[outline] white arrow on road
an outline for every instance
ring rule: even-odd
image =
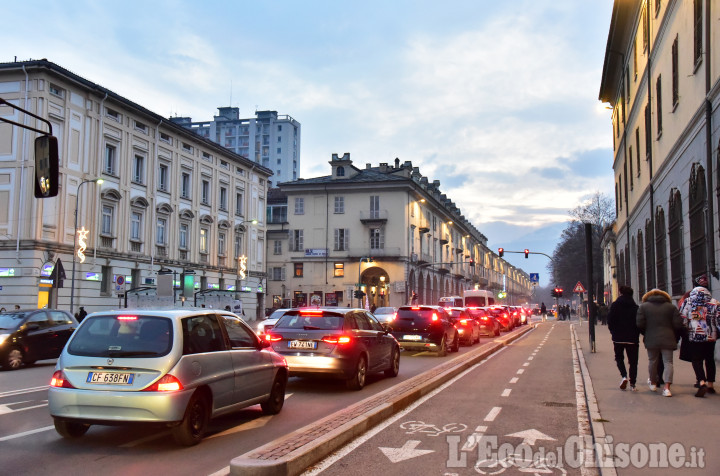
[[[523,438],[522,444],[533,446],[537,440],[545,440],[556,441],[556,439],[549,436],[537,430],[533,429],[523,431],[506,435],[506,436]]]
[[[378,447],[388,458],[392,463],[396,463],[405,460],[426,454],[433,453],[435,450],[420,450],[414,449],[422,442],[417,440],[409,440],[400,448],[396,448]]]

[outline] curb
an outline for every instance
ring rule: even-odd
[[[293,476],[301,474],[310,466],[323,459],[368,430],[432,391],[449,379],[477,363],[535,328],[536,323],[527,325],[500,338],[495,339],[466,354],[460,355],[436,367],[348,407],[244,454],[232,459],[230,463],[230,474],[248,476],[275,476],[282,475]]]

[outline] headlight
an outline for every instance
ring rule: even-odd
[[[0,345],[2,345],[5,341],[10,335],[11,334],[0,334]]]

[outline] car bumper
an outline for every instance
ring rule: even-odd
[[[175,392],[144,392],[102,391],[59,388],[50,388],[48,400],[49,412],[53,417],[57,417],[76,420],[118,422],[173,422],[182,420],[189,400],[193,393],[194,389],[188,389]]]
[[[403,337],[409,333],[402,332],[392,333],[400,346],[404,350],[423,350],[436,351],[440,350],[441,336],[429,336],[420,334],[420,339],[416,340],[407,340]]]
[[[479,328],[481,336],[482,335],[490,336],[494,336],[495,332],[494,326],[486,327],[488,326],[482,326]]]
[[[355,362],[348,356],[295,355],[281,354],[286,360],[291,375],[319,375],[334,376],[348,378],[352,375],[355,369]]]

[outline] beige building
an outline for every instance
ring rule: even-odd
[[[650,1],[632,1],[616,0],[614,5],[600,90],[600,99],[612,106],[612,134],[614,142],[614,168],[617,220],[613,227],[607,230],[603,241],[605,264],[606,292],[613,300],[617,295],[617,284],[631,285],[640,295],[655,287],[665,290],[677,299],[692,286],[692,279],[707,272],[710,276],[710,287],[718,286],[718,237],[720,232],[718,214],[718,178],[720,155],[720,0]]]
[[[267,185],[272,171],[186,129],[101,86],[91,82],[46,60],[0,64],[0,97],[49,121],[59,142],[60,167],[59,196],[37,200],[33,195],[34,176],[33,141],[37,133],[0,121],[0,305],[8,308],[16,304],[26,307],[50,306],[75,311],[81,305],[90,311],[125,305],[118,295],[126,292],[131,302],[143,304],[181,300],[184,282],[186,300],[209,306],[241,301],[248,318],[263,312],[265,305],[265,217]],[[47,125],[8,106],[0,107],[0,117],[46,131]],[[159,274],[173,277],[169,298],[160,298],[154,294]],[[61,261],[66,275],[62,288],[52,287],[51,271]],[[84,248],[84,263],[76,252]],[[75,234],[79,230],[87,231],[84,237]]]
[[[462,214],[452,200],[440,191],[439,181],[430,182],[409,162],[382,163],[375,167],[357,168],[346,152],[342,157],[334,153],[330,162],[331,175],[282,183],[277,190],[271,190],[268,197],[268,293],[275,308],[293,305],[357,305],[360,301],[353,296],[358,289],[367,294],[361,305],[398,306],[408,303],[414,291],[419,302],[436,304],[441,296],[461,295],[464,289],[487,289],[498,292],[504,289],[508,292],[507,303],[526,303],[532,293],[528,274],[510,265],[487,248],[487,239]]]

